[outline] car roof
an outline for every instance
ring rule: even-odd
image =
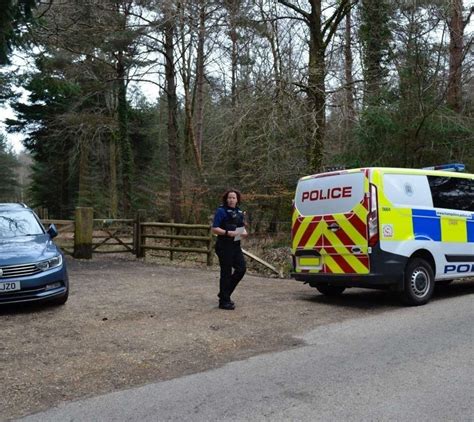
[[[464,178],[468,179],[473,178],[473,174],[462,172],[454,172],[438,170],[424,169],[398,168],[384,167],[365,167],[361,168],[357,168],[339,170],[310,175],[300,178],[301,181],[318,177],[330,176],[344,174],[354,173],[368,171],[379,171],[383,173],[413,174],[433,176]]]
[[[30,209],[23,203],[0,203],[0,210],[21,209]]]

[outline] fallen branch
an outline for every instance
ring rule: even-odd
[[[245,255],[261,264],[268,268],[278,275],[280,278],[284,278],[282,270],[279,270],[272,265],[262,259],[251,253],[242,248],[242,251]]]

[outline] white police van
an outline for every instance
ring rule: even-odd
[[[465,168],[462,164],[420,169],[384,168],[364,168],[323,173],[301,178],[296,189],[292,222],[292,232],[293,278],[308,283],[324,294],[331,295],[339,294],[349,287],[361,287],[387,289],[399,291],[407,304],[420,305],[428,302],[432,295],[435,283],[447,283],[456,278],[474,277],[474,175],[460,172]]]

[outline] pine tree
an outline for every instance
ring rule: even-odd
[[[0,135],[0,202],[13,202],[18,200],[17,195],[19,186],[16,173],[16,169],[18,166],[18,162],[16,157],[11,148],[7,144],[5,136],[1,134]]]
[[[19,35],[19,27],[26,22],[32,19],[32,10],[35,8],[36,2],[35,0],[0,0],[0,65],[4,65],[9,63],[9,56],[13,48],[21,43],[21,39]]]

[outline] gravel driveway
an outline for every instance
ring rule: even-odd
[[[88,261],[69,260],[71,295],[66,305],[61,307],[43,307],[31,306],[0,308],[0,420],[6,420],[46,409],[61,402],[167,379],[219,366],[233,360],[243,359],[261,353],[296,347],[300,344],[299,335],[319,325],[391,310],[399,306],[397,299],[388,293],[353,289],[339,298],[326,298],[307,286],[293,280],[259,277],[247,274],[233,297],[237,307],[235,311],[225,311],[217,309],[218,268],[187,268],[107,256]]]

